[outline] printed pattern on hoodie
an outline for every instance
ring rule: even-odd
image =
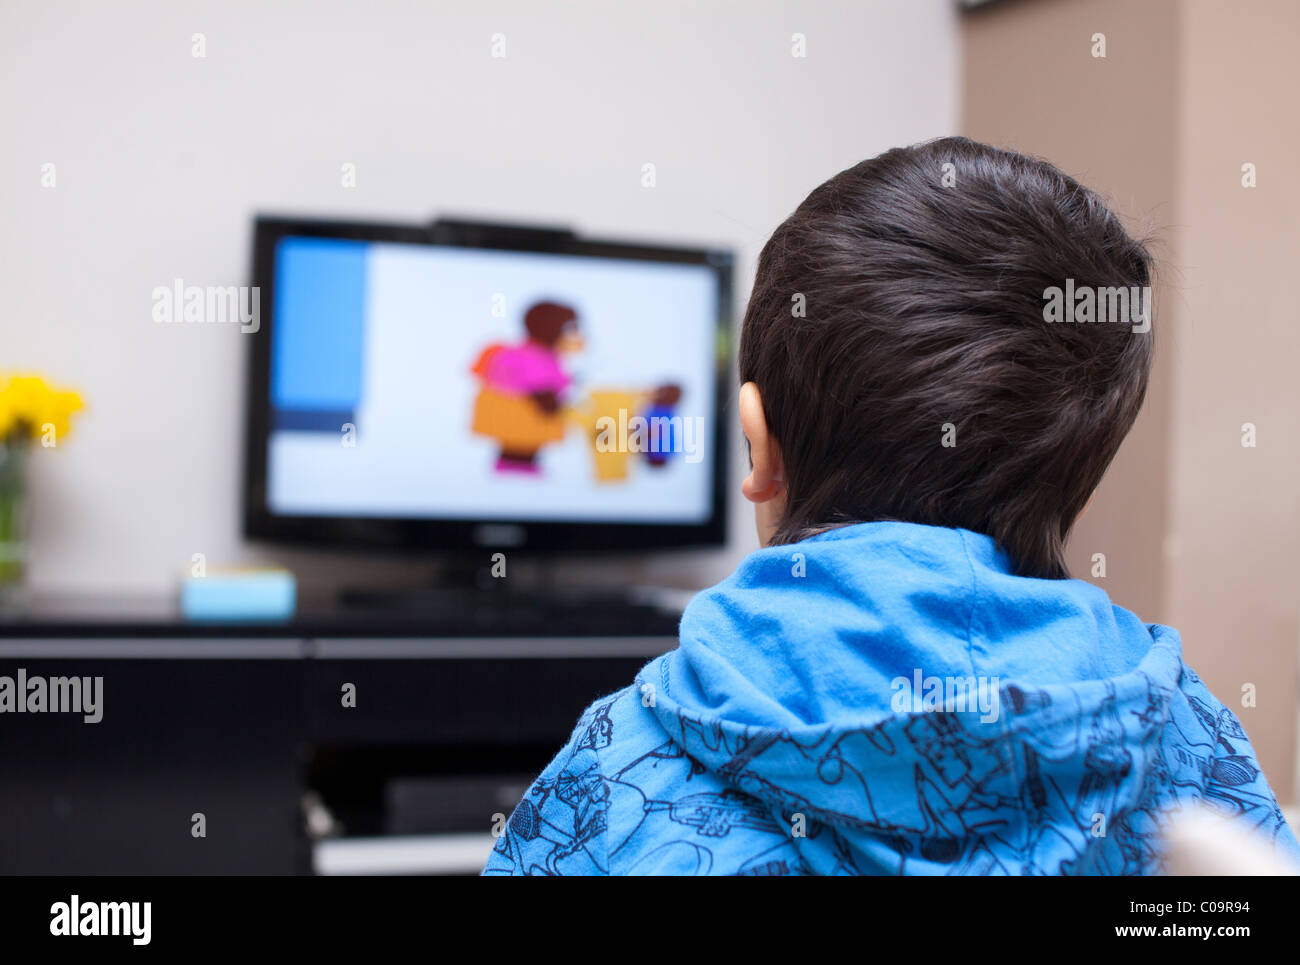
[[[753,553],[730,579],[699,595],[683,616],[680,646],[643,667],[635,684],[588,707],[567,744],[526,793],[496,844],[484,874],[680,874],[695,875],[881,874],[1134,875],[1161,871],[1163,833],[1176,812],[1196,802],[1272,842],[1279,856],[1300,863],[1300,851],[1236,716],[1213,696],[1182,658],[1181,639],[1173,628],[1143,624],[1088,583],[1017,578],[992,542],[979,534],[906,524],[860,524],[827,537]],[[970,710],[899,708],[889,700],[890,679],[913,668],[964,668],[999,680],[997,716]],[[792,584],[785,576],[792,549],[806,556],[807,580]]]
[[[1131,722],[1150,751],[1149,769],[1136,800],[1127,798],[1122,780],[1139,763],[1112,739],[1126,724],[1116,717],[1114,698],[1103,700],[1076,741],[1060,744],[1060,731],[1050,724],[1052,694],[1009,687],[1004,699],[1017,708],[1014,728],[1026,740],[1015,759],[998,747],[1000,740],[974,737],[954,713],[919,714],[865,731],[827,734],[815,741],[786,732],[737,735],[703,721],[684,719],[681,726],[712,743],[728,758],[718,774],[711,773],[664,733],[631,687],[587,709],[569,744],[526,793],[495,848],[485,874],[619,874],[752,875],[902,873],[991,874],[1148,874],[1161,870],[1158,836],[1178,802],[1197,798],[1273,837],[1290,835],[1234,715],[1210,696],[1188,669],[1168,723],[1168,740],[1159,739],[1173,696],[1151,681],[1149,717]],[[867,806],[868,814],[833,812],[753,771],[751,762],[768,755],[797,757],[828,788],[851,787]],[[908,791],[915,805],[905,811],[873,813],[871,769],[848,762],[889,755],[894,741],[902,741],[916,767]],[[1057,773],[1082,773],[1077,785],[1062,788]],[[618,745],[614,734],[625,727],[637,740]],[[805,838],[794,837],[795,814],[803,814]],[[1102,835],[1098,815],[1111,817]],[[617,746],[617,761],[601,758]],[[627,760],[630,745],[645,749]]]

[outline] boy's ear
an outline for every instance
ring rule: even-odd
[[[739,397],[739,413],[742,430],[749,444],[751,472],[742,485],[744,497],[755,503],[764,503],[783,494],[785,486],[782,456],[776,441],[769,432],[759,390],[755,383],[748,382],[741,386]]]

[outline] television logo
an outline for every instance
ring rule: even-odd
[[[527,535],[524,527],[513,524],[481,524],[474,528],[472,537],[476,545],[517,547],[525,544]]]

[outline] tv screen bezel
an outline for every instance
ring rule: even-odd
[[[252,284],[259,289],[259,329],[249,333],[248,396],[246,405],[243,504],[244,535],[250,539],[281,543],[436,554],[486,548],[525,552],[610,551],[718,547],[726,542],[731,398],[733,252],[719,248],[697,248],[583,238],[565,230],[449,220],[420,225],[257,215],[254,220]],[[696,524],[538,520],[519,517],[483,519],[278,515],[267,504],[267,453],[271,427],[270,380],[274,317],[274,257],[279,240],[288,237],[310,237],[530,252],[703,265],[717,276],[714,421],[710,516]]]

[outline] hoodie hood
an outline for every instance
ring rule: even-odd
[[[1159,862],[1158,837],[1166,811],[1187,796],[1217,800],[1225,810],[1250,810],[1260,827],[1281,819],[1265,785],[1260,803],[1251,797],[1262,780],[1238,722],[1182,664],[1180,637],[1171,628],[1145,624],[1088,582],[1015,577],[1008,558],[989,537],[959,529],[880,521],[832,530],[796,544],[764,548],[750,555],[730,578],[695,597],[682,618],[679,648],[647,665],[637,682],[659,724],[695,763],[789,828],[803,868],[818,873],[1138,873]]]

